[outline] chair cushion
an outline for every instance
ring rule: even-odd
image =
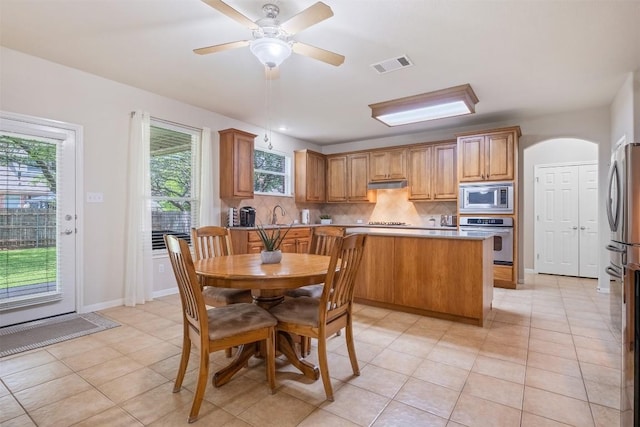
[[[242,303],[227,306],[214,308],[207,310],[209,326],[209,340],[215,340],[262,328],[272,327],[276,325],[277,321],[275,317],[265,310],[253,304]]]
[[[268,311],[281,322],[292,323],[310,326],[314,327],[318,327],[319,317],[319,299],[308,297],[300,297],[286,300],[282,303],[275,306]]]
[[[320,298],[322,294],[324,286],[323,284],[318,284],[314,285],[310,285],[286,291],[284,295],[295,298],[304,297]]]
[[[239,303],[251,303],[252,301],[251,290],[242,289],[222,288],[210,286],[204,286],[202,293],[206,304],[212,306],[222,306]]]

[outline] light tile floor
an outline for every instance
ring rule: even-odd
[[[279,359],[276,394],[269,395],[262,362],[256,360],[219,390],[208,385],[198,424],[209,426],[526,426],[617,426],[619,414],[620,350],[609,327],[609,295],[596,293],[594,280],[527,274],[526,283],[515,290],[495,289],[493,310],[485,328],[359,305],[355,317],[355,340],[362,375],[353,378],[343,336],[329,339],[329,363],[336,401],[326,403],[321,381],[311,382]],[[102,312],[123,326],[0,360],[0,426],[167,426],[186,425],[195,383],[197,356],[192,358],[182,392],[171,392],[180,355],[182,327],[178,294],[134,308],[120,307]],[[211,356],[212,372],[223,366],[227,361],[222,351]],[[315,347],[310,358],[316,362]]]

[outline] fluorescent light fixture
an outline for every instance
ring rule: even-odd
[[[250,41],[250,51],[258,58],[261,63],[270,68],[278,67],[281,63],[291,55],[292,49],[290,44],[284,41],[274,37],[263,37]]]
[[[389,126],[396,126],[443,118],[470,114],[475,112],[475,105],[478,99],[469,84],[454,87],[427,93],[369,105],[372,111],[372,117]]]

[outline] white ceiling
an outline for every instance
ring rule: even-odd
[[[333,10],[334,16],[297,34],[294,39],[347,56],[340,68],[294,54],[280,66],[280,79],[272,81],[271,127],[286,125],[291,136],[320,144],[328,144],[507,120],[517,124],[520,118],[609,105],[629,72],[640,69],[640,1],[406,0],[324,0]],[[247,47],[204,56],[193,54],[194,48],[252,38],[249,30],[199,0],[0,0],[0,45],[189,103],[258,126],[266,126],[264,70]],[[479,99],[474,115],[390,128],[371,118],[369,104],[464,84],[470,83]],[[415,66],[380,76],[369,65],[404,53],[410,57]],[[267,0],[227,0],[229,4],[253,20],[262,17],[261,7]],[[316,2],[313,0],[276,0],[283,21]]]

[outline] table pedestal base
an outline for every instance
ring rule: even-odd
[[[229,382],[234,375],[241,369],[247,365],[249,359],[253,356],[260,355],[260,345],[256,343],[239,346],[237,350],[235,357],[227,366],[218,371],[213,375],[212,382],[215,387],[219,387]],[[292,365],[301,371],[303,375],[315,381],[319,379],[319,368],[302,358],[298,353],[296,349],[295,344],[290,334],[283,332],[277,332],[277,350],[286,356]]]
[[[289,361],[307,377],[313,380],[318,380],[319,376],[319,368],[305,360],[297,353],[293,340],[290,334],[281,331],[277,333],[277,341],[278,345],[277,350],[286,356]]]

